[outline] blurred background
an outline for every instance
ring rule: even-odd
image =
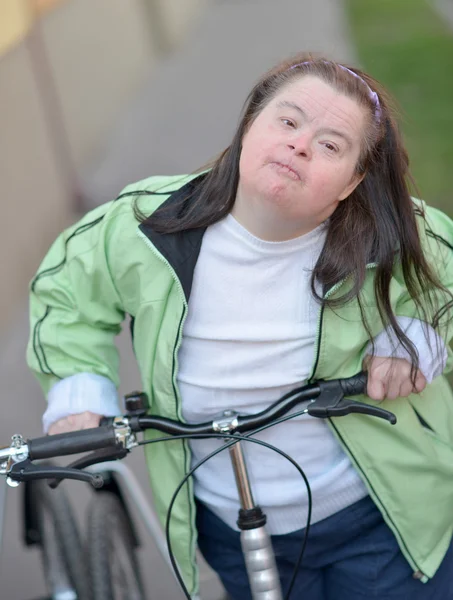
[[[299,50],[320,51],[335,59],[362,66],[390,89],[400,106],[401,120],[420,196],[453,216],[453,0],[197,0],[0,0],[0,170],[1,192],[0,279],[0,376],[3,404],[0,445],[7,445],[12,434],[19,431],[28,436],[40,435],[44,400],[25,365],[24,356],[28,334],[27,307],[28,284],[56,235],[91,208],[116,196],[126,184],[151,175],[185,173],[196,169],[227,145],[237,122],[241,106],[254,81],[275,62]],[[41,594],[44,586],[37,556],[21,546],[18,490],[9,490],[0,563],[1,599],[24,600]],[[148,585],[159,584],[158,598],[178,598],[172,579],[162,575],[150,539],[146,541],[142,559],[147,568]],[[126,333],[120,336],[122,394],[140,386]],[[219,598],[220,588],[206,569],[202,587],[208,600]],[[146,474],[140,455],[129,460],[146,489]]]

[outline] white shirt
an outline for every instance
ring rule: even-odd
[[[230,408],[246,415],[262,410],[285,393],[304,383],[309,377],[313,367],[320,305],[314,299],[310,289],[311,273],[324,244],[325,230],[321,227],[301,237],[283,242],[267,242],[254,237],[230,215],[207,229],[196,266],[179,356],[178,382],[182,398],[183,417],[189,422],[206,421]],[[313,496],[313,522],[325,518],[367,495],[366,488],[324,420],[304,415],[269,429],[256,437],[280,448],[298,462],[308,476]],[[302,478],[288,461],[270,450],[257,445],[243,442],[255,501],[266,511],[270,534],[283,534],[306,526],[307,494]],[[199,468],[194,477],[195,495],[231,527],[236,529],[239,501],[228,451],[216,456]],[[190,441],[194,464],[216,448],[222,446],[223,441],[207,439]]]

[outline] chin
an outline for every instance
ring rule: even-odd
[[[300,190],[291,179],[280,176],[279,174],[272,170],[265,169],[252,173],[243,173],[242,176],[241,186],[245,197],[258,198],[267,203],[277,205],[288,205],[294,202],[300,202]]]
[[[283,206],[287,206],[291,204],[297,200],[296,196],[293,188],[285,182],[279,182],[273,181],[268,184],[263,191],[263,195],[265,199],[269,202],[274,204]]]

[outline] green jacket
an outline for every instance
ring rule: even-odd
[[[204,232],[202,228],[177,234],[159,234],[137,222],[132,209],[133,202],[138,199],[140,210],[149,215],[165,200],[171,206],[184,185],[195,186],[197,180],[186,177],[153,177],[128,187],[118,199],[95,209],[58,238],[45,258],[31,286],[31,335],[28,351],[28,361],[46,393],[60,379],[82,372],[100,374],[118,384],[118,356],[114,341],[127,314],[132,316],[133,344],[141,374],[143,388],[150,398],[150,413],[182,420],[181,401],[177,385],[178,355],[193,275]],[[362,415],[351,415],[330,420],[331,427],[362,477],[370,493],[399,542],[402,552],[419,578],[426,581],[434,575],[450,543],[453,530],[453,397],[446,379],[440,375],[420,394],[404,399],[382,402],[381,406],[395,413],[399,421],[394,427],[384,420]],[[369,338],[363,326],[356,300],[338,309],[321,306],[312,378],[334,378],[350,376],[359,371]],[[190,453],[187,441],[177,441],[145,446],[152,488],[159,516],[163,522],[171,496],[190,466]],[[191,594],[197,591],[195,511],[191,483],[180,493],[174,509],[171,530],[175,554]],[[444,283],[453,291],[453,253],[450,246],[437,242],[433,232],[453,246],[453,223],[439,210],[426,208],[432,232],[420,230],[427,257],[438,271]],[[407,292],[400,271],[396,268],[391,287],[391,303],[396,315],[417,317],[416,309]],[[370,264],[363,292],[363,301],[373,335],[383,330],[373,293],[374,267]],[[349,284],[347,278],[327,292],[326,297],[334,297],[339,290],[343,293]],[[441,330],[447,341],[447,328]]]

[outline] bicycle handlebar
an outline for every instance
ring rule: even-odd
[[[360,395],[366,393],[367,377],[367,372],[361,372],[349,378],[330,380],[320,380],[316,382],[291,391],[272,404],[266,409],[258,413],[246,416],[233,413],[217,420],[194,424],[188,424],[170,419],[150,416],[135,417],[131,419],[131,427],[133,431],[155,429],[172,435],[195,434],[211,434],[222,430],[222,423],[225,423],[225,431],[229,421],[235,420],[234,425],[230,426],[227,430],[243,433],[265,426],[287,413],[298,404],[305,402],[310,402],[306,410],[309,415],[320,418],[327,418],[356,413],[366,414],[386,419],[392,424],[396,423],[396,417],[390,412],[375,406],[345,399],[345,395]]]
[[[29,450],[29,456],[30,460],[46,459],[89,451],[112,447],[116,447],[118,442],[112,427],[99,427],[72,432],[59,434],[32,439],[27,441]]]
[[[137,445],[134,434],[148,429],[154,429],[168,434],[175,435],[230,433],[237,432],[242,433],[255,430],[270,424],[287,413],[299,403],[310,402],[304,412],[314,417],[325,418],[340,416],[352,413],[361,413],[383,418],[394,424],[397,418],[391,413],[378,407],[348,399],[345,395],[360,395],[366,393],[367,373],[362,372],[348,378],[331,380],[320,380],[291,391],[262,411],[252,415],[239,415],[233,411],[226,411],[218,420],[190,424],[162,417],[144,416],[129,416],[104,419],[100,426],[96,428],[37,438],[25,441],[21,436],[13,436],[13,445],[9,448],[0,449],[0,460],[8,459],[0,467],[0,474],[7,474],[12,479],[19,481],[38,477],[38,468],[30,461],[91,451],[92,454],[65,469],[55,467],[55,477],[60,478],[69,477],[68,472],[72,470],[80,474],[78,470],[89,464],[105,461],[108,457],[121,458],[133,447]],[[87,473],[85,478],[93,477]]]

